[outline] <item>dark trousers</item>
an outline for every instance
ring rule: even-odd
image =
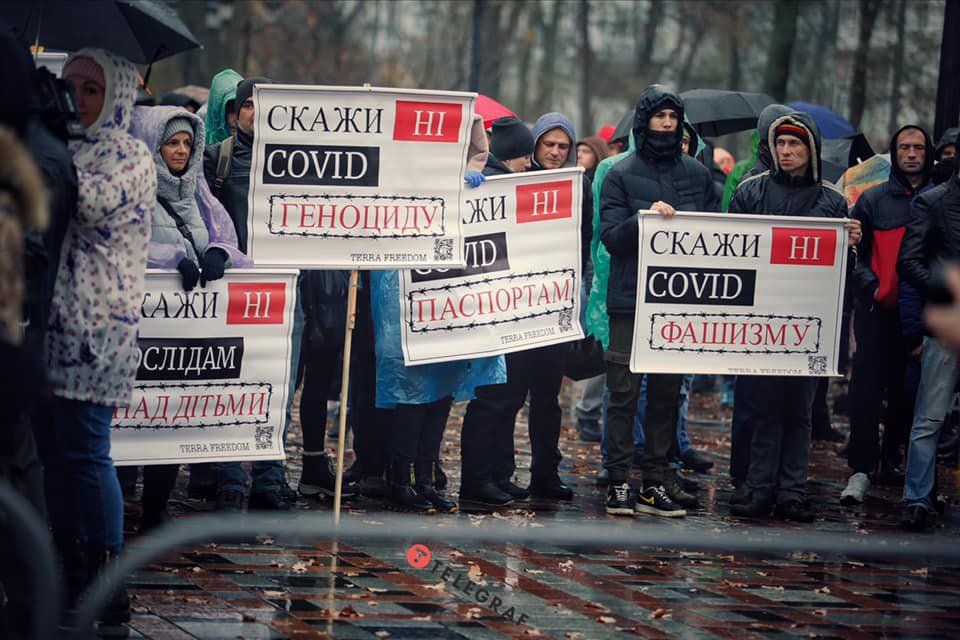
[[[912,406],[908,404],[904,388],[907,350],[903,339],[897,311],[858,305],[854,319],[854,328],[857,345],[850,385],[850,424],[851,432],[848,450],[848,465],[855,472],[871,473],[876,469],[881,459],[891,464],[900,463],[900,446],[905,443],[912,423]],[[881,445],[879,430],[882,403],[885,398],[887,402],[884,434]]]
[[[813,435],[828,433],[832,427],[829,408],[827,402],[827,395],[829,388],[829,378],[818,378],[816,382],[811,414],[812,428]]]
[[[392,460],[393,464],[407,465],[411,462],[421,463],[438,461],[442,439],[453,398],[448,396],[430,403],[424,404],[398,404],[394,414],[394,421],[391,440]]]
[[[510,480],[515,472],[514,443],[514,428],[517,414],[524,404],[528,394],[530,399],[528,427],[532,453],[531,478],[548,479],[556,475],[562,457],[558,445],[561,423],[561,413],[558,396],[562,381],[563,347],[551,346],[506,355],[507,383],[483,386],[476,388],[476,396],[468,405],[464,419],[461,436],[462,482],[463,486],[476,486],[482,482]]]
[[[369,272],[361,272],[362,286],[358,292],[356,322],[353,338],[351,360],[351,423],[354,435],[354,452],[363,477],[383,476],[388,464],[391,430],[393,423],[393,411],[376,408],[376,368],[374,334],[372,320]]]
[[[180,465],[174,464],[168,465],[151,465],[143,467],[143,486],[141,502],[143,513],[156,513],[165,510],[169,499],[175,487]],[[136,483],[138,466],[118,466],[117,475],[122,486],[128,484],[132,486]]]
[[[606,430],[606,455],[604,465],[608,472],[611,484],[621,484],[628,481],[634,452],[633,423],[639,397],[641,376],[629,371],[629,360],[632,344],[634,316],[610,314],[610,347],[605,353],[609,399]],[[680,374],[647,374],[647,403],[644,424],[645,446],[641,466],[645,486],[661,483],[670,472],[667,454],[675,438],[682,379]]]
[[[337,365],[342,348],[337,347],[329,349],[301,350],[301,361],[303,365],[303,383],[300,407],[300,414],[304,451],[320,453],[324,451],[328,415],[327,406],[331,385],[339,369]],[[347,411],[347,407],[341,407],[341,411]]]
[[[756,500],[776,500],[781,503],[804,498],[808,471],[811,428],[811,408],[816,379],[803,377],[751,376],[748,391],[758,412],[750,449],[750,463],[747,479],[747,485]]]
[[[734,397],[734,406],[732,418],[730,464],[730,477],[735,485],[740,485],[746,481],[750,463],[750,450],[759,410],[756,403],[759,398],[758,394],[751,392],[751,384],[754,376],[737,376]]]

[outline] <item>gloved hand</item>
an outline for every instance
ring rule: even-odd
[[[200,283],[201,287],[205,287],[207,283],[217,280],[223,277],[225,269],[225,264],[228,258],[226,252],[219,248],[211,248],[205,252],[201,261],[201,271]]]
[[[177,270],[181,273],[183,287],[185,291],[192,291],[195,287],[200,277],[200,270],[196,264],[185,256],[177,265]]]
[[[468,184],[470,188],[476,188],[486,180],[485,176],[480,172],[468,169],[464,175],[464,181]]]

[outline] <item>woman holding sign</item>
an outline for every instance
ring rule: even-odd
[[[236,233],[231,219],[223,207],[212,195],[201,173],[204,144],[204,123],[198,116],[178,107],[159,106],[155,107],[135,107],[131,127],[131,134],[145,143],[152,154],[157,174],[157,193],[151,221],[151,236],[148,248],[147,268],[178,270],[183,288],[187,291],[223,277],[225,268],[233,266],[251,266],[251,260],[238,250]],[[165,508],[176,481],[179,465],[157,465],[144,468],[141,529],[153,528],[170,519]],[[128,473],[133,468],[126,468],[122,471]]]

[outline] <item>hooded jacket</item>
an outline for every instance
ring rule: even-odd
[[[244,77],[232,69],[225,69],[214,76],[211,87],[207,105],[205,125],[206,131],[205,143],[207,147],[218,144],[232,135],[228,122],[226,108],[229,101],[235,100],[237,87]]]
[[[87,129],[85,138],[70,143],[78,176],[79,190],[77,209],[67,228],[58,272],[47,334],[48,371],[55,395],[108,406],[126,406],[129,402],[137,364],[136,343],[151,218],[156,196],[156,169],[149,149],[127,132],[137,90],[137,67],[113,53],[97,49],[83,49],[72,55],[90,57],[102,68],[105,80],[105,99],[99,118]]]
[[[950,145],[960,147],[960,127],[953,127],[947,129],[942,135],[940,140],[936,146],[934,160],[938,162],[941,160],[941,156],[945,148]],[[958,152],[960,152],[960,148],[958,148]]]
[[[724,211],[728,210],[729,203],[737,187],[742,180],[772,168],[772,159],[768,141],[768,137],[770,126],[775,119],[792,112],[790,108],[781,104],[770,104],[759,113],[757,129],[752,135],[752,156],[749,160],[737,163],[725,182],[722,206]]]
[[[960,259],[960,177],[955,174],[945,182],[916,197],[911,207],[906,231],[904,235],[897,264],[898,275],[915,288],[926,298],[929,292],[929,284],[932,267],[944,261]]]
[[[163,106],[153,107],[135,107],[130,133],[144,142],[152,151],[157,173],[157,198],[164,198],[190,228],[194,243],[187,241],[168,212],[157,202],[152,214],[151,237],[148,252],[148,268],[175,269],[181,260],[186,257],[198,264],[203,253],[210,248],[222,249],[228,256],[227,267],[241,267],[252,266],[252,262],[238,250],[236,232],[232,221],[223,206],[214,198],[201,174],[201,168],[204,146],[204,128],[200,118],[180,108]],[[168,122],[175,118],[187,118],[193,127],[194,146],[185,172],[179,178],[171,174],[159,151],[164,141],[160,139]],[[197,256],[193,244],[201,251],[201,256]]]
[[[217,197],[229,215],[234,224],[240,250],[246,254],[248,230],[247,226],[249,179],[252,156],[252,137],[237,127],[233,146],[229,173],[224,180],[221,192]],[[203,171],[208,187],[212,189],[216,179],[217,166],[222,143],[207,146],[203,155]]]
[[[594,154],[596,159],[596,164],[591,168],[585,170],[585,174],[592,182],[595,176],[596,170],[600,163],[607,157],[609,152],[606,142],[598,136],[592,136],[580,140],[576,143],[576,147],[583,145],[587,146]],[[576,148],[574,152],[576,156]]]
[[[906,129],[916,129],[923,132],[928,150],[932,148],[932,141],[929,135],[923,128],[916,125],[906,125],[893,134],[889,148],[893,163],[888,181],[865,191],[853,207],[852,216],[862,222],[862,238],[858,247],[859,259],[853,274],[853,280],[858,299],[868,306],[874,304],[874,292],[878,305],[888,309],[897,308],[898,291],[897,260],[908,221],[911,201],[916,195],[930,189],[929,173],[933,163],[932,154],[927,153],[923,170],[924,182],[916,189],[911,188],[902,170],[895,162],[897,138]]]
[[[536,150],[541,137],[548,132],[558,128],[564,131],[569,137],[571,144],[568,155],[563,167],[571,167],[576,165],[576,133],[572,122],[565,116],[557,112],[551,112],[541,116],[534,124],[531,132],[534,139],[534,152],[531,157],[531,167],[529,171],[545,170],[536,160]],[[584,274],[587,270],[590,262],[590,249],[592,238],[593,201],[591,196],[592,190],[592,183],[585,173],[582,178],[581,221],[581,264]]]
[[[610,272],[607,293],[607,305],[609,314],[635,314],[638,264],[638,209],[648,209],[656,201],[666,201],[677,210],[718,212],[720,203],[708,169],[689,156],[682,153],[680,130],[676,131],[673,139],[666,136],[651,137],[647,127],[651,115],[661,108],[674,108],[683,121],[683,102],[679,96],[659,85],[650,85],[640,97],[635,110],[633,135],[636,147],[635,151],[613,166],[605,178],[600,194],[600,239],[610,255]]]
[[[810,158],[807,174],[803,176],[792,176],[781,170],[775,153],[771,154],[772,165],[771,169],[746,179],[739,185],[730,203],[729,209],[730,213],[748,213],[778,215],[822,217],[846,217],[847,206],[843,195],[831,184],[821,179],[821,138],[819,129],[814,120],[808,114],[796,112],[776,118],[769,127],[767,141],[770,149],[775,149],[775,130],[782,124],[790,124],[805,129],[809,140]]]

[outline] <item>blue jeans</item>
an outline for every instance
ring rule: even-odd
[[[681,392],[681,403],[679,409],[677,430],[678,442],[681,454],[689,450],[691,443],[686,430],[690,388],[694,374],[682,375]],[[645,374],[641,379],[640,393],[633,425],[633,437],[635,449],[641,454],[645,443],[645,438],[642,421],[646,411],[646,395],[647,377]],[[601,455],[604,459],[606,455],[606,416],[609,397],[609,391],[605,391],[603,399],[603,427],[601,439]]]
[[[957,359],[953,352],[934,338],[924,337],[921,361],[921,374],[909,444],[905,474],[904,499],[908,506],[919,505],[931,511],[934,505],[931,496],[935,478],[937,449],[940,433],[951,402],[958,378]]]
[[[284,448],[291,418],[291,408],[297,386],[302,336],[305,322],[299,294],[296,299],[293,329],[291,337],[291,357],[287,401],[282,441]],[[267,461],[253,461],[252,466],[252,491],[260,493],[278,490],[286,483],[283,460],[269,460]],[[248,476],[239,462],[219,462],[211,465],[217,478],[218,491],[234,491],[243,493]]]
[[[117,553],[123,548],[123,500],[119,483],[110,453],[110,429],[114,408],[82,401],[71,400],[53,396],[51,434],[42,444],[47,502],[51,524],[58,538],[80,541],[92,549]]]

